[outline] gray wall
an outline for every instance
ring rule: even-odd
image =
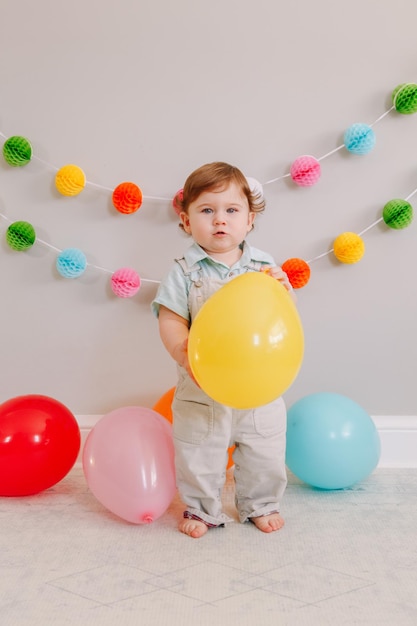
[[[9,219],[31,221],[39,238],[58,248],[79,247],[91,263],[84,275],[75,281],[61,278],[54,269],[56,253],[38,242],[26,253],[13,252],[3,240],[8,223],[0,219],[1,362],[0,401],[22,394],[39,393],[54,396],[78,414],[100,414],[128,404],[151,406],[175,381],[175,368],[161,345],[149,306],[157,286],[148,282],[132,300],[117,299],[109,288],[109,274],[90,266],[96,265],[109,270],[131,265],[145,278],[159,280],[189,242],[179,230],[169,200],[146,200],[139,212],[125,217],[112,208],[110,190],[123,181],[137,182],[145,195],[171,199],[190,171],[205,162],[226,159],[263,183],[287,172],[293,160],[304,153],[320,157],[341,144],[344,130],[355,122],[371,123],[389,108],[391,91],[400,83],[417,81],[416,3],[411,0],[372,2],[368,0],[297,2],[219,0],[162,2],[157,0],[74,0],[70,3],[53,0],[2,0],[0,26],[0,130],[5,136],[22,135],[31,140],[36,158],[22,169],[0,164],[0,211]],[[415,270],[417,264],[416,223],[398,232],[379,225],[364,234],[367,252],[357,265],[341,265],[330,255],[312,263],[312,281],[297,294],[306,337],[305,358],[300,376],[285,396],[288,403],[314,391],[332,391],[348,395],[372,414],[417,415],[415,363],[417,359]],[[252,244],[270,251],[279,263],[292,256],[308,260],[330,249],[334,238],[343,231],[359,232],[380,217],[383,205],[392,198],[406,196],[417,187],[416,147],[417,115],[402,116],[393,112],[376,125],[377,145],[368,156],[353,156],[342,150],[322,162],[322,180],[306,190],[283,180],[264,186],[267,208],[250,237]],[[80,165],[92,183],[76,198],[63,198],[54,187],[54,168],[70,163]]]

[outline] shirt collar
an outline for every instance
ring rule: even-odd
[[[211,262],[219,264],[224,266],[225,264],[209,256],[197,243],[193,243],[185,252],[184,257],[187,263],[190,267],[196,263],[200,262],[204,259],[210,259]],[[251,249],[247,242],[243,241],[240,247],[242,248],[242,254],[241,258],[236,263],[240,265],[245,265],[250,262],[252,258],[252,254]]]

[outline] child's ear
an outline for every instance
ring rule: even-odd
[[[181,222],[185,232],[189,234],[190,234],[191,230],[190,227],[190,223],[188,214],[185,212],[181,212],[179,215]]]
[[[251,212],[249,213],[248,226],[248,232],[253,229],[255,220],[256,214],[255,212]]]

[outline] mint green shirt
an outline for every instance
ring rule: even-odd
[[[248,271],[248,266],[255,264],[270,266],[275,266],[276,264],[272,256],[262,251],[252,247],[245,241],[241,244],[242,255],[238,261],[231,267],[210,257],[198,244],[194,243],[186,250],[184,257],[186,264],[190,269],[198,264],[202,278],[216,278],[222,280],[231,279]],[[190,313],[188,303],[188,297],[192,281],[190,276],[186,276],[179,263],[175,263],[161,283],[155,298],[151,304],[152,312],[158,318],[160,305],[164,306],[190,322]]]

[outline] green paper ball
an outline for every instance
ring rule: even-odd
[[[6,234],[6,239],[8,244],[13,250],[22,251],[29,249],[34,243],[36,238],[36,234],[34,228],[30,223],[23,221],[19,221],[11,224],[8,228]]]
[[[6,162],[13,167],[22,166],[26,165],[31,160],[32,154],[32,147],[30,143],[26,138],[19,136],[13,136],[6,140],[3,146],[3,155]]]
[[[413,217],[413,209],[411,205],[408,201],[401,199],[392,199],[383,207],[383,219],[386,225],[394,229],[401,229],[405,228],[411,224]]]
[[[417,112],[417,84],[413,83],[406,83],[400,85],[395,88],[392,94],[392,98],[394,106],[397,112],[404,114],[412,114]]]

